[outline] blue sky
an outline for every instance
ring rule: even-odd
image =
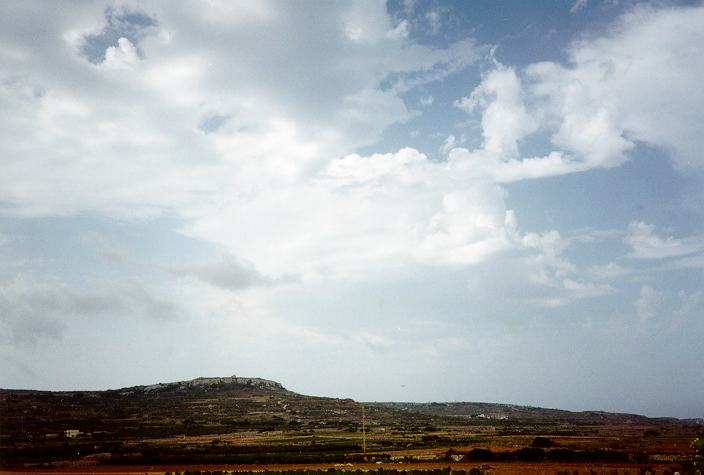
[[[370,400],[441,401],[491,401],[578,410],[598,409],[661,416],[700,417],[704,411],[704,382],[701,377],[704,329],[704,172],[703,145],[704,7],[700,2],[564,1],[520,2],[227,2],[13,2],[0,5],[0,356],[0,386],[9,388],[100,389],[230,374],[271,378],[298,392]]]

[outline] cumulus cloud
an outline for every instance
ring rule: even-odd
[[[469,95],[454,102],[455,106],[469,113],[480,111],[482,134],[484,138],[482,147],[471,151],[463,148],[457,148],[450,151],[450,158],[470,164],[472,170],[481,173],[496,182],[508,182],[567,174],[586,170],[595,166],[582,156],[574,156],[574,147],[567,147],[567,150],[555,150],[543,157],[520,157],[519,145],[521,140],[534,133],[546,118],[543,110],[528,110],[524,99],[525,93],[523,84],[515,69],[503,66],[495,61],[495,67]],[[560,136],[558,131],[552,138]]]
[[[118,39],[118,45],[106,48],[105,59],[101,64],[108,69],[131,69],[138,63],[139,59],[136,47],[126,38],[122,37]]]
[[[6,24],[3,29],[2,95],[6,113],[0,117],[0,126],[11,140],[3,140],[0,152],[5,159],[0,198],[13,213],[28,215],[59,215],[87,211],[132,217],[154,216],[217,201],[232,201],[233,190],[305,178],[317,165],[378,140],[385,126],[414,117],[398,94],[463,68],[478,58],[476,46],[464,40],[443,50],[414,44],[403,33],[403,24],[393,24],[382,3],[311,5],[316,14],[281,4],[240,5],[234,13],[228,5],[215,2],[203,15],[189,15],[152,3],[150,12],[70,8],[59,14],[49,7],[42,14],[52,16],[52,30],[29,23],[24,26],[41,36],[31,43],[16,45],[18,25]],[[59,51],[73,59],[60,65],[51,60]],[[321,54],[311,54],[310,43],[326,45]],[[33,175],[31,185],[21,178]],[[27,44],[37,45],[29,55]],[[22,17],[42,20],[35,14]],[[396,86],[381,87],[386,81]],[[207,118],[227,117],[227,121]]]
[[[442,197],[442,209],[430,217],[424,235],[415,252],[418,259],[429,264],[467,265],[477,263],[510,246],[510,234],[515,231],[510,215],[501,206],[501,191],[497,188],[476,186],[472,188],[452,193],[445,193]]]
[[[446,164],[431,161],[416,149],[406,148],[394,153],[365,156],[351,154],[332,162],[312,180],[303,184],[293,183],[232,205],[226,211],[232,219],[226,221],[219,219],[219,214],[201,216],[191,222],[185,230],[188,234],[210,238],[258,264],[257,268],[266,274],[277,275],[288,272],[310,276],[340,274],[422,262],[435,265],[453,265],[482,261],[492,254],[508,247],[515,229],[515,217],[509,220],[502,189],[483,179],[459,179]],[[235,232],[242,222],[261,227],[265,222],[268,232],[251,235]]]
[[[482,108],[482,131],[484,139],[483,150],[493,156],[504,159],[515,158],[518,154],[518,141],[533,132],[537,126],[535,119],[527,112],[523,99],[523,91],[521,82],[514,69],[499,65],[483,79],[482,83],[473,90],[470,96],[462,98],[455,102],[455,106],[468,112],[472,111],[478,108]]]
[[[71,30],[67,36],[78,48],[81,53],[91,62],[97,64],[103,63],[107,65],[117,59],[130,62],[138,60],[139,53],[136,46],[145,38],[157,32],[157,24],[156,20],[144,12],[137,10],[131,10],[124,5],[120,7],[107,6],[104,11],[103,25],[92,25],[87,31],[81,32],[79,28]]]
[[[2,141],[1,152],[6,159],[0,192],[9,212],[26,215],[59,215],[86,211],[141,218],[173,213],[183,220],[182,232],[224,246],[232,256],[253,263],[251,270],[227,261],[213,267],[181,270],[191,276],[231,288],[266,282],[264,275],[330,275],[410,262],[439,265],[470,265],[507,250],[530,249],[556,269],[559,259],[530,244],[530,234],[520,235],[512,210],[505,208],[503,183],[621,164],[636,139],[625,115],[623,85],[633,79],[625,68],[626,54],[653,25],[682,17],[688,25],[699,16],[684,9],[639,10],[622,20],[603,37],[586,39],[571,46],[569,64],[541,63],[522,71],[496,63],[469,95],[456,101],[457,108],[481,115],[483,145],[474,151],[461,148],[450,138],[443,146],[449,161],[435,164],[417,150],[405,148],[394,153],[359,156],[349,151],[377,140],[386,126],[412,118],[400,94],[407,89],[438,79],[475,61],[483,50],[469,38],[441,49],[414,44],[408,37],[408,22],[391,20],[383,4],[316,5],[318,21],[303,32],[296,26],[310,17],[304,10],[259,2],[236,10],[218,2],[194,18],[155,4],[149,12],[109,10],[59,18],[59,30],[43,33],[57,44],[28,56],[8,56],[4,71],[13,71],[13,79],[3,81],[2,96],[14,113],[0,116],[1,129],[16,139]],[[520,144],[541,127],[551,129],[555,150],[542,157],[521,157]],[[43,59],[76,33],[83,48],[74,49],[75,60],[61,72]],[[656,46],[664,57],[683,41],[668,33],[667,41]],[[651,83],[639,73],[636,92],[650,96]],[[327,47],[323,55],[310,56],[308,46],[312,40]],[[687,27],[680,33],[692,41],[700,33]],[[73,89],[74,81],[87,85],[78,96]],[[96,65],[122,69],[118,74],[101,70]],[[321,27],[322,23],[340,26],[335,32]],[[596,52],[603,53],[604,61],[594,61]]]
[[[638,8],[596,37],[585,37],[570,47],[567,62],[540,63],[520,69],[495,63],[455,106],[480,119],[482,144],[475,149],[461,148],[464,138],[447,140],[440,161],[403,145],[381,154],[359,149],[377,143],[387,127],[414,119],[420,112],[408,108],[431,82],[442,80],[476,62],[488,49],[467,38],[437,48],[414,42],[413,22],[391,18],[383,2],[292,4],[257,1],[237,3],[210,1],[207,8],[186,2],[179,10],[157,2],[140,12],[69,3],[30,13],[22,2],[8,4],[0,21],[0,208],[9,217],[108,216],[132,222],[167,216],[177,232],[223,251],[222,259],[202,264],[171,262],[160,267],[181,291],[170,306],[167,291],[136,284],[116,284],[111,292],[28,278],[1,282],[2,331],[15,344],[62,336],[75,318],[172,317],[185,312],[208,323],[227,348],[257,344],[294,352],[304,347],[353,354],[358,346],[408,361],[407,354],[437,355],[439,344],[460,352],[464,340],[418,327],[409,332],[419,345],[401,345],[386,318],[407,326],[446,312],[471,325],[525,315],[524,302],[550,308],[611,295],[615,279],[631,271],[622,262],[582,268],[570,261],[566,248],[605,238],[594,231],[580,241],[550,229],[527,231],[507,200],[507,183],[620,165],[639,142],[673,151],[678,169],[701,166],[693,144],[701,135],[701,56],[691,45],[701,44],[701,8]],[[687,257],[700,248],[695,239],[662,237],[649,225],[635,222],[626,241],[636,258]],[[362,312],[359,305],[377,284],[400,281],[415,277],[418,290],[391,311]],[[652,319],[659,299],[653,287],[644,286],[634,307],[643,320]],[[520,149],[535,134],[546,134],[549,150],[528,156]],[[102,255],[116,262],[125,258],[107,249]],[[359,323],[365,314],[379,316],[379,321]],[[421,97],[420,106],[433,105],[432,96]],[[695,297],[681,299],[686,311]],[[354,305],[339,304],[345,294]],[[280,362],[291,356],[280,349]]]
[[[660,8],[642,6],[624,15],[607,34],[582,40],[571,46],[568,66],[551,63],[539,63],[526,69],[531,82],[531,93],[546,100],[546,112],[560,121],[557,131],[553,136],[553,143],[580,156],[594,166],[610,167],[623,163],[636,141],[670,150],[677,169],[701,169],[704,164],[698,151],[697,138],[703,133],[701,121],[694,119],[704,104],[698,90],[697,78],[704,72],[704,63],[695,46],[704,41],[704,8],[699,6]]]
[[[470,95],[455,102],[456,106],[470,113],[480,111],[484,143],[481,149],[470,151],[458,149],[457,154],[469,155],[497,181],[505,182],[573,173],[593,169],[619,166],[630,158],[629,152],[639,143],[667,150],[671,154],[674,165],[680,171],[704,169],[697,138],[703,134],[701,121],[696,118],[703,105],[696,78],[704,72],[704,63],[695,46],[703,42],[704,7],[688,7],[654,8],[643,5],[627,13],[602,35],[584,38],[570,45],[568,64],[545,62],[532,64],[519,71],[497,63]],[[549,132],[553,149],[543,157],[521,157],[519,147],[521,139],[539,130]],[[587,2],[575,2],[573,9],[583,8]]]
[[[386,126],[412,118],[400,95],[404,90],[440,78],[476,60],[482,50],[469,39],[439,50],[410,42],[406,24],[392,21],[382,5],[322,5],[317,13],[342,29],[334,33],[313,23],[307,31],[293,33],[293,24],[308,17],[302,11],[255,6],[248,21],[225,5],[213,5],[225,10],[217,20],[209,13],[190,19],[157,5],[151,13],[105,13],[93,30],[110,32],[103,66],[127,68],[118,75],[96,72],[90,60],[81,65],[81,50],[67,74],[60,75],[40,61],[51,49],[30,57],[15,56],[5,67],[21,79],[4,82],[3,94],[14,113],[0,116],[3,131],[23,140],[3,140],[0,152],[7,158],[0,189],[8,211],[25,215],[58,215],[86,211],[145,218],[175,212],[184,222],[182,232],[223,246],[233,255],[249,261],[264,275],[320,274],[388,264],[394,260],[465,266],[519,245],[499,183],[563,174],[621,163],[632,146],[624,125],[618,78],[624,53],[614,46],[618,40],[634,47],[642,29],[673,15],[687,16],[681,10],[639,10],[642,26],[629,16],[604,38],[587,39],[572,47],[569,66],[543,62],[522,72],[497,63],[470,95],[457,101],[457,107],[481,115],[483,145],[474,151],[456,147],[456,141],[445,143],[449,161],[437,165],[412,148],[364,157],[348,153],[355,147],[376,141]],[[542,157],[521,157],[520,144],[527,136],[555,123],[552,143],[559,148]],[[305,53],[312,38],[327,47],[326,54],[313,57]],[[592,59],[595,49],[614,56],[595,70]],[[61,16],[64,31],[90,31]],[[79,98],[68,83],[77,79],[88,85]],[[82,34],[89,44],[108,41],[93,34]],[[667,51],[680,43],[673,39],[658,47]],[[121,91],[120,99],[110,99],[115,88]],[[686,27],[684,36],[699,34]],[[246,35],[248,48],[238,47]],[[239,232],[245,222],[251,232]],[[32,174],[32,183],[20,178]],[[136,23],[134,32],[124,25]]]

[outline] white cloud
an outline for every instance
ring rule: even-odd
[[[524,99],[525,94],[522,82],[515,70],[496,63],[494,68],[468,96],[455,101],[454,106],[470,113],[480,109],[482,134],[484,139],[482,147],[471,151],[459,147],[449,151],[450,159],[465,163],[465,168],[471,167],[472,173],[480,173],[497,182],[508,182],[567,174],[586,170],[601,165],[590,155],[591,151],[566,142],[560,138],[565,132],[559,129],[552,137],[556,145],[565,146],[565,150],[556,150],[543,157],[520,158],[519,145],[520,141],[537,130],[542,121],[548,120],[545,111],[540,109],[528,111]],[[591,132],[584,128],[580,130],[580,134],[575,133],[575,140],[582,140],[587,147],[599,141],[594,138],[602,132],[598,126]],[[591,133],[591,138],[585,139]]]
[[[624,238],[624,242],[631,247],[631,251],[628,256],[635,259],[660,259],[677,257],[704,252],[704,239],[697,237],[678,239],[670,236],[666,237],[662,237],[656,234],[654,225],[641,222],[633,222],[629,224],[629,234]]]
[[[657,315],[661,302],[661,296],[654,288],[648,285],[643,285],[640,290],[639,296],[634,303],[637,315],[641,322],[644,323],[653,319]]]
[[[704,269],[704,254],[700,254],[696,255],[688,255],[684,257],[672,259],[673,260],[668,261],[661,266],[662,269],[667,270],[695,269]]]
[[[235,291],[254,286],[265,286],[289,282],[293,282],[297,279],[293,276],[284,276],[277,279],[273,279],[259,274],[251,264],[245,262],[241,262],[237,259],[231,256],[225,255],[219,262],[197,265],[175,267],[168,270],[175,275],[193,277],[224,289]]]
[[[446,155],[450,151],[455,148],[457,142],[455,136],[453,135],[449,135],[445,140],[441,146],[440,148],[440,152],[444,155]]]
[[[477,263],[500,251],[505,250],[511,246],[510,235],[514,230],[510,219],[501,202],[501,190],[495,187],[477,186],[470,189],[449,193],[442,195],[442,210],[430,217],[421,241],[414,253],[417,259],[428,264],[468,265]]]
[[[391,39],[395,40],[407,38],[409,34],[409,30],[410,26],[408,20],[402,20],[399,24],[387,33],[387,36]]]
[[[75,40],[105,27],[105,20],[91,15],[61,16],[56,30],[46,32],[35,55],[10,54],[3,70],[17,79],[2,82],[1,96],[8,112],[0,115],[0,125],[9,140],[1,140],[0,151],[5,159],[0,191],[7,212],[25,215],[61,215],[87,211],[133,218],[173,214],[184,221],[182,232],[222,246],[232,255],[251,263],[252,271],[275,280],[291,274],[306,276],[370,272],[377,267],[405,265],[410,262],[453,266],[475,264],[504,251],[522,249],[541,261],[531,279],[558,285],[570,271],[568,262],[545,247],[531,245],[532,233],[521,234],[499,183],[561,174],[621,163],[631,143],[624,138],[623,109],[610,87],[622,84],[586,59],[596,47],[615,54],[610,42],[641,35],[638,24],[629,16],[604,38],[587,39],[572,47],[570,67],[548,62],[530,67],[524,80],[515,69],[498,64],[457,107],[481,113],[484,144],[477,150],[457,149],[457,140],[448,140],[449,161],[436,164],[414,149],[362,157],[348,152],[377,140],[386,126],[413,118],[399,94],[410,87],[441,78],[475,60],[483,49],[467,39],[442,50],[411,43],[407,22],[393,23],[382,4],[328,4],[316,7],[317,22],[299,8],[268,8],[264,2],[234,10],[225,4],[213,4],[213,10],[193,17],[157,5],[148,13],[159,20],[136,44],[124,36],[106,50],[104,67],[139,67],[113,74],[85,60]],[[560,148],[543,157],[520,158],[520,142],[541,127],[554,128],[553,143]],[[59,47],[74,55],[71,62],[60,69],[45,60]],[[646,11],[639,10],[645,28],[661,16],[681,15],[679,10]],[[204,133],[202,126],[206,117],[228,117],[211,133]],[[324,54],[310,55],[311,40],[326,47]],[[612,61],[616,73],[622,65],[617,54]],[[657,48],[669,48],[680,41],[674,39]],[[57,38],[73,38],[75,42],[56,43]],[[325,23],[339,26],[337,31],[322,27]],[[684,36],[698,34],[685,27]]]
[[[432,34],[437,34],[440,30],[442,21],[441,20],[441,14],[439,10],[431,10],[426,13],[426,18]]]
[[[205,0],[206,6],[199,8],[192,9],[192,13],[202,16],[207,22],[220,23],[230,27],[251,21],[265,21],[270,20],[277,14],[273,3],[267,2],[245,0],[235,5],[225,0]]]
[[[531,233],[508,204],[504,183],[618,166],[639,141],[676,151],[678,167],[701,162],[692,145],[701,135],[699,79],[702,60],[690,45],[701,43],[699,9],[639,9],[596,37],[584,37],[570,48],[568,63],[541,63],[522,70],[496,64],[458,106],[481,120],[483,144],[471,151],[457,146],[474,140],[459,134],[446,142],[447,160],[436,160],[415,149],[400,147],[387,153],[359,152],[376,143],[389,126],[415,119],[432,102],[434,114],[443,105],[425,93],[445,89],[428,85],[463,70],[487,51],[470,38],[436,48],[415,42],[418,24],[434,25],[433,17],[416,15],[414,24],[390,18],[385,2],[292,4],[263,1],[232,3],[213,0],[205,9],[201,4],[129,3],[143,10],[143,28],[133,29],[119,7],[112,13],[101,3],[46,4],[40,10],[25,2],[7,3],[0,21],[0,204],[4,218],[80,215],[80,227],[111,216],[126,224],[165,217],[154,224],[193,238],[182,240],[223,256],[182,263],[183,253],[152,236],[137,236],[158,263],[142,261],[97,242],[95,252],[121,265],[108,265],[82,249],[64,253],[65,237],[45,253],[72,257],[68,271],[58,261],[44,264],[77,280],[96,271],[104,281],[94,289],[32,277],[18,278],[14,267],[3,265],[0,295],[2,335],[15,342],[64,337],[72,342],[41,355],[93,354],[120,329],[122,342],[143,346],[144,353],[123,351],[124,360],[104,366],[145,376],[139,360],[161,361],[170,344],[180,372],[257,372],[269,368],[308,381],[310,389],[325,390],[325,374],[360,373],[342,389],[354,388],[371,367],[377,382],[423,379],[422,374],[465,374],[461,364],[449,371],[443,353],[475,349],[488,376],[502,357],[514,369],[517,338],[504,337],[529,321],[530,332],[547,311],[524,304],[557,307],[616,293],[617,278],[631,272],[621,261],[596,267],[575,247],[623,235],[591,231],[578,238],[549,229]],[[652,229],[636,230],[632,248],[640,256],[687,257],[699,238],[663,238]],[[644,319],[653,318],[658,292],[646,285],[635,307]],[[59,358],[43,358],[50,370],[36,372],[80,379],[93,372],[58,367]],[[536,133],[551,139],[548,151],[527,155],[520,150]],[[701,302],[695,292],[681,296],[681,313]],[[132,316],[185,316],[176,326],[150,318],[128,319]],[[113,279],[137,271],[150,285]],[[101,339],[86,341],[82,329],[99,330]],[[420,120],[412,127],[440,140]]]
[[[624,231],[620,229],[597,229],[590,227],[575,229],[571,234],[571,240],[581,243],[593,243],[606,241],[620,238],[624,235]]]
[[[155,297],[139,283],[129,281],[113,283],[109,289],[88,292],[76,289],[60,281],[40,279],[30,273],[18,272],[0,280],[0,323],[2,343],[13,345],[31,345],[42,339],[51,339],[60,337],[72,321],[81,318],[101,317],[106,319],[136,316],[150,319],[169,320],[179,316],[179,311],[172,303]]]
[[[494,156],[486,154],[483,150],[470,151],[463,148],[450,149],[449,155],[451,162],[464,173],[483,176],[497,183],[507,183],[529,179],[533,179],[568,174],[589,169],[588,165],[565,157],[561,152],[551,152],[549,156],[519,159],[511,159],[503,161]]]
[[[412,118],[397,92],[441,77],[475,59],[480,49],[468,40],[441,50],[412,44],[404,33],[409,25],[393,24],[382,6],[325,6],[318,14],[336,19],[348,37],[331,36],[313,25],[308,33],[330,50],[315,60],[304,53],[307,41],[279,42],[300,12],[278,13],[263,6],[247,22],[224,11],[223,18],[200,17],[187,21],[175,11],[157,10],[158,31],[139,40],[144,59],[127,37],[107,49],[104,65],[140,67],[121,76],[104,74],[78,98],[60,77],[26,59],[11,66],[27,72],[46,92],[28,95],[32,82],[4,89],[16,112],[0,117],[3,127],[24,140],[3,141],[7,160],[2,188],[5,200],[21,215],[68,214],[86,210],[141,218],[174,212],[184,220],[183,232],[223,246],[231,254],[252,263],[252,270],[275,280],[292,273],[306,276],[371,272],[375,268],[418,262],[452,266],[473,264],[510,249],[529,249],[543,262],[531,279],[562,283],[553,272],[568,272],[569,263],[539,247],[527,245],[530,233],[521,237],[498,183],[574,172],[612,163],[613,147],[601,132],[611,129],[610,111],[581,111],[584,121],[570,118],[576,112],[558,107],[558,103],[579,105],[547,87],[565,85],[547,73],[540,77],[532,67],[527,89],[516,70],[498,64],[469,96],[457,102],[459,108],[481,111],[484,145],[476,150],[457,149],[457,140],[445,142],[448,163],[433,163],[413,148],[365,157],[347,154],[352,148],[376,141],[386,126]],[[552,141],[566,148],[542,157],[520,159],[519,144],[536,130],[545,116],[561,120]],[[204,117],[228,117],[213,133],[202,133]],[[90,73],[91,64],[75,63],[69,76],[80,78]],[[237,48],[239,35],[254,35],[253,47]],[[601,139],[575,143],[588,135],[590,123]],[[272,63],[281,68],[281,75],[261,67]],[[20,125],[39,120],[41,127],[29,130]],[[110,100],[113,88],[121,91],[120,100]],[[392,78],[394,87],[381,89],[381,83]],[[214,36],[196,41],[204,30]],[[33,174],[32,183],[17,178]],[[589,94],[582,105],[592,107]],[[528,108],[537,99],[539,110]],[[279,27],[276,37],[266,33]],[[239,231],[244,222],[250,231]]]
[[[216,213],[203,213],[193,219],[186,229],[189,234],[209,239],[252,261],[262,273],[275,276],[290,272],[306,276],[374,272],[374,268],[403,265],[417,261],[437,265],[457,265],[482,261],[492,254],[510,246],[516,222],[508,222],[502,189],[480,178],[460,180],[446,164],[431,161],[417,150],[406,148],[392,154],[377,154],[366,157],[353,154],[332,162],[312,180],[304,183],[291,183],[218,209]],[[238,234],[239,223],[248,222],[253,231]],[[229,216],[228,220],[221,219],[222,212]]]
[[[615,262],[611,262],[601,265],[594,265],[590,266],[587,272],[592,278],[600,280],[612,280],[626,276],[632,273],[632,269],[622,266]]]
[[[88,16],[78,5],[56,14],[59,7],[23,17],[42,23],[42,15],[52,16],[52,30],[31,22],[25,26],[39,36],[32,42],[21,45],[32,54],[6,54],[0,68],[0,99],[4,105],[0,125],[5,135],[0,150],[4,159],[0,198],[13,213],[28,215],[58,215],[89,211],[131,217],[188,212],[204,203],[231,201],[233,192],[257,184],[304,179],[316,166],[378,140],[385,126],[413,118],[398,92],[432,81],[469,64],[478,57],[475,46],[465,40],[441,50],[412,43],[403,33],[403,24],[393,25],[383,3],[315,5],[315,15],[302,9],[257,2],[233,9],[217,2],[202,15],[189,15],[187,6],[178,11],[152,4],[146,14],[156,19],[139,41],[123,36],[104,48],[106,58],[95,66],[81,49],[87,38],[97,44],[120,29],[129,31],[124,18],[109,13],[107,26],[101,10],[91,8]],[[204,136],[198,126],[213,113],[230,118],[217,132]],[[324,24],[360,30],[358,41],[351,41]],[[9,51],[16,50],[11,24],[0,39]],[[396,81],[397,88],[382,88],[383,81]],[[310,50],[312,43],[325,45],[325,51]],[[71,59],[61,64],[51,60],[58,55]]]
[[[678,171],[704,171],[698,138],[704,134],[702,122],[697,118],[704,105],[697,78],[704,74],[704,62],[696,47],[704,41],[704,7],[677,7],[656,9],[643,5],[623,16],[602,36],[585,38],[572,44],[567,65],[551,62],[535,63],[522,70],[523,81],[515,70],[497,63],[470,95],[455,102],[456,106],[468,112],[481,111],[484,142],[482,148],[469,153],[478,165],[497,181],[504,182],[566,174],[597,168],[612,168],[629,160],[629,154],[638,142],[668,150]],[[543,157],[521,158],[519,148],[521,139],[539,130],[549,131],[554,150]],[[582,8],[587,2],[576,2],[574,8]],[[467,151],[458,149],[457,154],[467,156]]]
[[[566,290],[573,292],[573,294],[579,297],[593,297],[606,295],[613,292],[613,290],[609,285],[597,284],[589,282],[585,282],[575,281],[571,279],[565,279],[562,284]]]
[[[528,299],[528,303],[542,307],[553,308],[563,307],[581,299],[595,298],[609,295],[614,293],[615,289],[610,285],[585,281],[579,281],[569,278],[565,278],[556,289],[558,295],[550,297],[535,297]]]
[[[117,46],[111,46],[106,49],[105,55],[105,59],[101,65],[109,69],[132,69],[139,61],[139,56],[135,47],[128,38],[120,37]]]
[[[536,284],[545,285],[553,287],[560,285],[559,281],[567,275],[575,271],[574,266],[563,258],[562,254],[567,245],[558,232],[553,230],[542,234],[531,232],[526,233],[520,237],[520,244],[522,248],[531,251],[527,259],[531,262],[533,271],[528,276],[529,280]]]
[[[419,104],[424,107],[428,107],[434,103],[434,97],[431,95],[420,97]]]
[[[575,0],[570,8],[570,13],[576,13],[581,10],[587,7],[588,3],[588,0]]]
[[[704,299],[704,291],[699,290],[689,293],[683,290],[678,292],[679,301],[679,307],[673,311],[672,316],[677,319],[682,319],[690,317],[701,318],[704,314],[702,311],[702,302]]]
[[[484,138],[483,150],[489,154],[503,159],[514,158],[518,155],[518,141],[535,130],[537,125],[534,118],[527,111],[523,101],[523,92],[521,82],[514,69],[499,65],[485,77],[480,85],[475,88],[470,95],[455,102],[455,106],[466,111],[470,112],[478,108],[482,108],[482,131]]]
[[[703,132],[701,121],[695,119],[704,105],[697,80],[704,72],[704,62],[696,47],[704,41],[704,7],[678,7],[654,9],[643,5],[623,16],[607,34],[576,42],[570,50],[570,65],[566,67],[555,63],[540,63],[527,68],[531,83],[531,93],[547,100],[547,112],[560,122],[552,143],[577,154],[593,166],[608,167],[618,165],[627,159],[626,153],[639,141],[669,150],[678,169],[701,169],[704,165],[699,152],[698,138]]]

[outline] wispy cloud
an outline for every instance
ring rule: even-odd
[[[225,255],[220,261],[212,263],[200,265],[195,265],[171,268],[170,271],[173,275],[194,277],[203,281],[227,290],[235,291],[254,286],[266,286],[278,284],[295,282],[298,280],[295,276],[287,275],[282,277],[274,278],[264,276],[258,272],[252,265],[242,262],[231,256]]]
[[[641,323],[645,323],[654,319],[657,315],[661,305],[661,295],[652,287],[648,285],[645,285],[641,287],[639,295],[634,304],[637,315]]]
[[[704,238],[700,237],[693,237],[678,239],[671,236],[663,237],[656,234],[654,225],[641,222],[632,222],[629,226],[629,234],[624,238],[624,242],[632,248],[629,257],[636,259],[662,259],[686,256],[686,255],[697,254],[704,252]]]
[[[20,273],[0,281],[0,324],[3,329],[4,343],[14,345],[36,344],[38,340],[60,338],[68,326],[80,318],[117,318],[126,314],[163,321],[172,319],[178,316],[178,311],[173,304],[155,297],[140,284],[133,282],[123,282],[114,284],[109,290],[89,292],[81,291],[59,281],[40,280],[30,274]]]
[[[704,290],[698,290],[690,292],[682,290],[678,292],[679,305],[672,313],[672,317],[676,319],[684,319],[690,317],[700,318],[704,316],[704,312],[702,309],[702,304],[704,300]]]
[[[581,10],[587,7],[588,3],[588,0],[575,0],[570,8],[570,13],[576,13]]]

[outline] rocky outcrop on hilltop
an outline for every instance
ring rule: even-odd
[[[161,383],[145,386],[141,386],[125,389],[128,391],[137,389],[141,389],[145,392],[180,389],[201,388],[237,386],[251,387],[253,388],[271,390],[285,390],[285,388],[278,382],[261,378],[251,377],[239,377],[235,375],[228,377],[199,377],[191,380],[167,383]]]

